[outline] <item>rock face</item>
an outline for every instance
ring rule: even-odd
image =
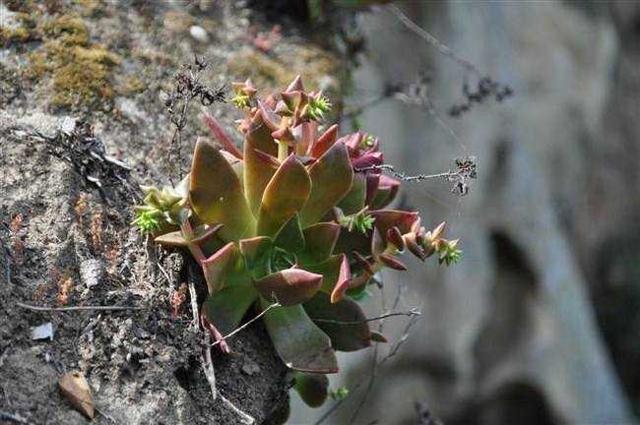
[[[261,17],[239,2],[1,2],[0,7],[3,22],[0,58],[1,107],[0,126],[0,324],[0,413],[17,416],[31,423],[87,423],[59,393],[56,382],[63,373],[78,369],[87,377],[98,411],[95,423],[149,424],[242,423],[242,418],[219,398],[214,401],[200,365],[200,338],[193,329],[185,283],[198,277],[186,256],[159,250],[132,227],[132,206],[140,200],[139,184],[164,184],[188,167],[196,137],[207,133],[199,118],[202,106],[194,102],[179,148],[171,143],[172,129],[163,100],[172,87],[174,75],[182,63],[193,63],[194,55],[205,56],[212,64],[201,82],[213,88],[250,77],[266,91],[284,85],[299,72],[316,88],[336,89],[339,82],[335,77],[336,59],[331,52],[306,41],[291,27],[277,33]],[[231,356],[214,355],[218,393],[260,423],[277,423],[288,408],[289,378],[259,320],[231,340]],[[17,302],[48,306],[109,305],[139,306],[141,310],[40,312],[18,307]],[[231,135],[236,112],[231,106],[217,103],[207,109],[227,125]],[[54,340],[30,340],[30,328],[51,321]]]
[[[85,423],[85,419],[64,400],[57,389],[58,377],[64,372],[78,368],[88,378],[99,414],[97,423],[111,423],[110,417],[119,423],[140,424],[155,422],[176,424],[207,423],[239,423],[240,418],[219,400],[214,401],[200,365],[200,338],[192,327],[189,303],[175,304],[174,300],[181,283],[190,278],[183,255],[161,253],[130,227],[130,203],[138,194],[128,171],[116,164],[101,161],[98,141],[73,133],[69,136],[52,131],[52,139],[35,136],[62,121],[42,115],[38,128],[25,127],[6,116],[0,132],[3,144],[0,212],[2,221],[10,225],[1,229],[3,243],[0,300],[2,304],[0,339],[2,350],[0,380],[5,391],[1,411],[15,413],[31,423]],[[286,368],[278,358],[263,327],[259,325],[249,328],[230,343],[234,353],[230,356],[214,355],[218,391],[261,423],[289,404]],[[18,302],[40,305],[102,305],[137,306],[143,309],[107,312],[95,311],[37,312],[17,306]],[[51,341],[31,341],[29,327],[51,322],[55,331]]]
[[[411,82],[420,71],[432,71],[428,95],[439,110],[439,117],[454,129],[459,142],[427,112],[390,100],[365,112],[362,125],[385,141],[386,160],[409,174],[445,172],[454,157],[476,155],[480,177],[466,198],[457,199],[444,184],[420,184],[407,191],[406,201],[423,212],[429,226],[446,216],[451,225],[449,231],[462,237],[465,259],[447,272],[412,263],[411,289],[424,300],[424,320],[412,333],[403,356],[385,372],[361,419],[364,424],[375,418],[381,423],[415,423],[414,402],[421,400],[448,423],[631,423],[630,408],[624,389],[637,398],[637,350],[631,347],[637,333],[638,278],[639,238],[638,175],[640,128],[638,124],[638,26],[640,10],[627,2],[589,7],[560,2],[505,4],[477,4],[451,2],[407,5],[407,13],[484,73],[515,88],[515,96],[504,103],[484,102],[457,120],[447,116],[447,108],[462,98],[463,69],[407,31],[385,9],[364,18],[372,52],[357,77],[363,98],[387,82]],[[608,346],[604,345],[601,331],[606,332]]]

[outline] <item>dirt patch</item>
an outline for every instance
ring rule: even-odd
[[[192,326],[188,299],[174,312],[170,302],[172,295],[187,276],[183,254],[163,252],[151,245],[130,226],[132,205],[137,195],[137,189],[126,168],[100,158],[104,153],[99,140],[77,128],[69,135],[54,133],[56,137],[39,137],[33,129],[11,125],[1,130],[3,143],[0,164],[4,176],[0,182],[0,239],[2,243],[0,289],[0,411],[19,415],[30,423],[86,424],[86,419],[63,399],[57,388],[57,379],[64,372],[77,369],[85,374],[91,386],[100,415],[93,422],[138,424],[155,423],[238,423],[238,417],[219,401],[213,401],[208,384],[201,370],[199,340]],[[276,356],[263,327],[258,322],[230,341],[234,353],[228,356],[213,355],[220,392],[261,424],[288,402],[286,368]],[[107,312],[101,311],[39,312],[18,307],[15,302],[51,306],[102,305],[135,306],[145,309]],[[30,328],[50,321],[55,329],[53,341],[35,341],[31,339]]]

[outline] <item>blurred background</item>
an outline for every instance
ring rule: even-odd
[[[353,76],[354,93],[347,103],[363,105],[390,85],[413,82],[420,74],[428,76],[427,94],[434,108],[422,108],[389,98],[363,110],[360,126],[381,138],[386,161],[409,175],[447,171],[455,157],[476,156],[479,175],[465,198],[454,195],[445,183],[404,183],[404,203],[421,211],[429,226],[447,219],[450,234],[462,238],[465,260],[451,269],[410,263],[409,275],[389,273],[383,276],[387,309],[393,303],[397,281],[408,279],[399,310],[420,306],[423,314],[398,354],[379,368],[369,396],[354,422],[365,424],[429,423],[429,412],[447,423],[510,424],[572,423],[577,424],[637,423],[640,406],[640,202],[638,181],[640,161],[640,8],[639,2],[518,2],[396,1],[406,15],[492,79],[512,87],[515,95],[501,102],[490,99],[455,118],[447,112],[464,98],[463,83],[474,89],[478,78],[407,28],[383,6],[356,17],[367,45]],[[373,353],[346,356],[352,368],[345,385],[363,384],[325,423],[350,423],[367,389]],[[389,318],[384,331],[392,340],[402,337],[408,318]],[[368,299],[370,311],[380,311],[379,293]],[[303,423],[309,413],[301,408],[291,419]],[[381,347],[378,361],[388,355]]]
[[[332,379],[331,389],[347,388],[350,395],[342,401],[330,400],[320,409],[308,409],[293,395],[292,424],[479,424],[632,424],[640,418],[640,2],[631,0],[586,1],[428,1],[316,0],[186,1],[2,0],[0,6],[3,28],[0,55],[1,111],[21,123],[55,123],[67,116],[89,124],[111,154],[130,164],[141,183],[164,183],[180,164],[187,168],[189,155],[176,156],[163,100],[181,63],[192,62],[194,53],[211,59],[214,70],[204,82],[215,88],[250,76],[261,89],[281,88],[300,72],[310,88],[324,88],[340,111],[343,132],[359,127],[379,137],[387,162],[408,175],[441,173],[453,168],[456,158],[474,157],[478,172],[465,197],[451,192],[451,184],[440,180],[404,184],[400,203],[420,211],[428,229],[446,219],[451,237],[460,237],[465,259],[450,269],[407,259],[408,273],[383,273],[384,290],[373,289],[364,303],[370,315],[419,308],[421,317],[388,317],[382,327],[390,343],[360,353],[341,355],[342,379]],[[190,152],[196,136],[206,133],[195,112],[186,126],[182,152]],[[469,103],[485,76],[513,96],[488,95]],[[238,113],[228,104],[209,110],[232,131]],[[58,47],[62,41],[76,50],[73,56]],[[433,42],[420,27],[445,44]]]

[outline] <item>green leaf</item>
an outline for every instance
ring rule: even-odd
[[[321,291],[331,296],[332,303],[340,300],[349,286],[351,275],[349,264],[346,255],[342,254],[333,256],[321,263],[313,265],[306,265],[305,268],[310,271],[319,274],[323,276]]]
[[[210,294],[214,294],[227,284],[232,273],[236,271],[239,267],[238,263],[240,258],[237,246],[234,242],[230,242],[201,263]]]
[[[220,152],[211,145],[199,139],[196,145],[191,175],[189,195],[191,205],[199,218],[208,224],[223,224],[224,226],[220,231],[221,236],[227,240],[236,240],[247,234],[251,233],[255,225],[254,219],[244,198],[240,181],[231,166]]]
[[[340,226],[332,222],[321,222],[308,227],[304,231],[305,248],[299,253],[298,257],[301,264],[316,264],[327,260],[332,253],[337,241],[340,231]]]
[[[339,126],[336,124],[334,124],[325,131],[315,142],[312,147],[311,152],[311,157],[317,158],[321,156],[336,142]]]
[[[327,398],[329,382],[327,375],[314,373],[315,374],[296,372],[294,377],[295,381],[294,387],[304,402],[311,407],[318,407],[322,405]]]
[[[312,184],[309,198],[300,214],[301,222],[304,228],[317,222],[347,194],[351,188],[353,177],[353,171],[346,146],[341,142],[337,142],[331,148],[310,167],[309,172]]]
[[[362,174],[354,174],[352,187],[342,200],[338,203],[338,207],[342,210],[345,215],[348,215],[356,213],[364,208],[366,196],[366,177]]]
[[[372,336],[364,314],[359,306],[356,302],[346,298],[336,303],[332,303],[328,295],[324,293],[320,293],[311,300],[304,304],[305,310],[309,316],[320,328],[324,332],[331,338],[332,346],[336,351],[356,351],[370,346]]]
[[[298,214],[295,214],[278,233],[275,239],[275,245],[289,252],[297,253],[305,248],[305,238],[299,222]]]
[[[259,236],[257,237],[240,240],[239,244],[241,252],[245,260],[245,264],[248,271],[255,280],[263,277],[270,273],[269,266],[271,256],[273,249],[273,241],[271,238],[263,236]]]
[[[269,275],[254,282],[255,287],[265,299],[276,301],[285,306],[295,305],[307,301],[318,291],[322,284],[323,276],[319,274],[296,268],[290,268]]]
[[[270,161],[265,160],[264,154],[275,156],[277,155],[277,145],[271,135],[271,131],[265,123],[260,111],[258,111],[253,118],[246,136],[244,144],[244,185],[245,195],[248,201],[252,213],[257,217],[263,194],[267,185],[276,171]],[[264,152],[263,156],[256,151]]]
[[[181,231],[174,231],[157,236],[154,240],[154,242],[164,246],[173,247],[185,247],[189,244],[184,238]]]
[[[337,359],[331,345],[330,338],[315,325],[308,316],[301,305],[289,307],[282,307],[269,310],[264,316],[266,327],[276,350],[280,357],[287,366],[295,370],[314,373],[338,373]],[[266,309],[271,303],[265,300],[261,300],[262,309]]]
[[[281,165],[265,188],[259,213],[258,224],[258,235],[275,236],[287,221],[291,219],[303,206],[309,197],[311,189],[311,181],[306,169],[294,155],[290,155]]]
[[[385,210],[368,211],[370,215],[375,218],[374,226],[378,228],[383,238],[386,242],[386,234],[389,229],[395,226],[400,230],[401,234],[408,233],[411,229],[412,224],[420,218],[417,212],[404,211],[400,210],[385,209]]]
[[[249,308],[256,300],[258,295],[254,288],[249,284],[243,285],[234,285],[224,288],[215,294],[208,296],[203,306],[203,310],[207,318],[223,335],[227,335],[238,327]]]

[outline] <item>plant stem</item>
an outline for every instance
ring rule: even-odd
[[[288,154],[288,146],[285,142],[277,141],[278,145],[278,159],[281,163],[282,162],[287,158]]]

